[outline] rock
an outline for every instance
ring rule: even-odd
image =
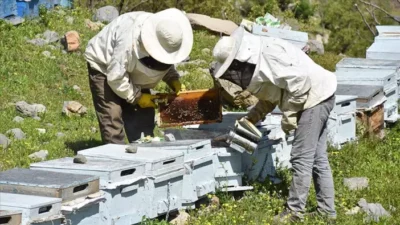
[[[45,134],[46,133],[46,129],[40,128],[36,128],[36,129],[39,133],[40,134]]]
[[[81,89],[78,85],[74,85],[73,87],[73,91],[74,90],[78,92],[82,91],[81,90]]]
[[[320,55],[323,55],[324,53],[324,46],[322,42],[317,40],[309,40],[308,43],[309,47],[310,45],[310,50],[311,52],[315,52]]]
[[[190,61],[178,63],[177,66],[187,66],[189,65],[198,66],[202,64],[206,64],[208,63],[204,60],[198,59],[196,60]]]
[[[80,37],[78,32],[76,31],[68,31],[64,36],[63,42],[65,50],[69,51],[67,52],[72,52],[78,50],[80,46]]]
[[[41,118],[38,116],[33,117],[34,120],[41,121]]]
[[[178,71],[178,72],[181,78],[182,77],[187,75],[190,73],[187,71]]]
[[[315,39],[320,42],[322,43],[323,42],[323,38],[322,35],[318,34],[317,34]]]
[[[43,34],[43,36],[47,43],[51,43],[56,42],[60,39],[60,37],[58,33],[54,31],[46,30]]]
[[[292,10],[294,10],[297,5],[296,3],[290,3],[289,5],[288,3],[287,9]]]
[[[15,104],[16,106],[16,110],[22,114],[23,115],[29,117],[36,117],[38,114],[43,113],[46,111],[46,107],[44,105],[40,104],[29,104],[24,101],[20,101]]]
[[[95,31],[99,30],[100,29],[105,26],[103,23],[99,22],[94,22],[88,19],[85,19],[85,23],[86,27],[88,27],[90,30]]]
[[[324,44],[328,44],[329,42],[330,34],[326,32],[325,34],[324,32],[323,41]]]
[[[24,121],[24,118],[20,117],[21,116],[16,116],[15,118],[14,116],[13,122],[20,123]]]
[[[358,205],[361,209],[361,210],[367,214],[367,220],[369,221],[374,220],[375,222],[379,222],[380,218],[383,217],[390,217],[390,214],[385,210],[381,204],[377,203],[369,203],[363,198],[362,197],[358,203]]]
[[[182,210],[183,211],[179,211],[179,215],[177,217],[170,221],[171,224],[178,225],[183,225],[187,224],[188,221],[190,217],[190,215],[186,212]]]
[[[164,136],[165,141],[171,142],[175,142],[176,140],[174,135],[170,133],[166,134]]]
[[[68,16],[67,15],[66,20],[67,23],[72,25],[74,22],[74,18],[70,16]]]
[[[368,187],[369,186],[369,182],[368,178],[364,177],[355,177],[353,178],[344,178],[344,185],[350,189],[351,190],[360,190]]]
[[[47,44],[47,41],[41,38],[35,38],[37,39],[27,40],[27,42],[37,46],[43,46]]]
[[[68,116],[72,114],[76,114],[83,115],[87,113],[87,108],[85,107],[80,103],[76,101],[66,101],[64,102],[63,111],[62,109],[63,114],[67,115]]]
[[[96,133],[97,131],[98,130],[94,127],[91,127],[90,130],[92,133]]]
[[[202,49],[202,54],[206,55],[210,55],[211,54],[211,50],[209,48],[206,48]]]
[[[218,207],[220,206],[220,201],[218,197],[217,196],[213,196],[211,199],[211,205]]]
[[[30,155],[29,156],[30,159],[33,160],[38,160],[42,161],[46,160],[46,159],[48,155],[48,151],[46,150],[41,150],[39,151],[34,153]]]
[[[132,154],[137,153],[137,146],[133,145],[129,145],[126,149],[126,152],[129,153],[134,153]]]
[[[4,134],[0,134],[0,147],[1,145],[3,149],[7,149],[10,144],[11,144],[11,140],[7,138]]]
[[[48,51],[43,51],[42,53],[45,57],[50,58],[51,58],[51,53]]]
[[[13,128],[15,129],[8,130],[6,133],[6,134],[13,135],[13,137],[17,140],[21,140],[26,138],[26,134],[19,128]]]
[[[61,132],[59,132],[55,135],[59,138],[61,138],[65,136],[65,134]]]
[[[84,156],[79,154],[75,156],[73,160],[74,163],[81,164],[85,164],[87,162],[87,158]]]
[[[353,215],[358,214],[361,209],[361,208],[357,206],[353,208],[347,211],[346,211],[345,215]]]
[[[113,6],[104,6],[106,7],[99,8],[96,12],[95,19],[96,21],[105,22],[109,23],[110,22],[119,16],[119,13],[117,9]]]
[[[49,127],[54,127],[54,125],[50,123],[47,123],[46,126]]]

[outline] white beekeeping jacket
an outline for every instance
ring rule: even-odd
[[[169,83],[172,80],[179,79],[179,75],[174,66],[165,71],[160,71],[152,70],[144,66],[138,59],[142,57],[147,56],[147,52],[140,47],[139,41],[142,23],[152,14],[145,12],[131,12],[119,16],[106,26],[94,37],[90,40],[86,49],[85,57],[92,68],[106,75],[108,84],[117,95],[129,102],[133,102],[136,97],[140,96],[141,89],[146,88],[153,88],[162,80]]]

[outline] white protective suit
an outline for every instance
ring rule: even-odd
[[[331,97],[336,91],[337,83],[336,76],[331,72],[326,70],[317,64],[300,49],[288,42],[281,39],[254,35],[245,32],[240,48],[235,58],[243,62],[247,62],[257,64],[254,74],[247,90],[261,100],[248,114],[259,120],[278,106],[283,113],[282,125],[286,127],[291,126],[294,130],[297,126],[297,114],[298,112],[312,107]]]
[[[141,27],[145,19],[149,17],[152,13],[142,12],[130,12],[122,15],[116,18],[94,37],[89,42],[84,56],[92,68],[106,75],[108,84],[115,93],[120,97],[132,103],[141,95],[141,89],[148,89],[153,88],[162,80],[167,83],[179,79],[179,75],[174,66],[165,71],[160,71],[152,70],[144,66],[138,59],[149,55],[139,42]]]

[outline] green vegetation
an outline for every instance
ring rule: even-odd
[[[49,159],[75,155],[74,151],[100,145],[100,134],[92,129],[98,127],[88,83],[86,64],[82,54],[88,41],[96,32],[86,28],[84,20],[93,15],[80,7],[70,11],[44,13],[40,19],[29,21],[15,28],[0,21],[0,134],[12,128],[20,128],[28,135],[25,140],[13,140],[8,149],[0,150],[0,171],[16,167],[28,167],[32,161],[28,158],[29,154],[44,149],[49,151]],[[335,179],[336,191],[336,203],[339,216],[338,224],[364,224],[364,214],[349,216],[344,214],[347,210],[355,206],[360,198],[364,198],[369,202],[380,202],[387,211],[393,206],[397,209],[389,219],[384,219],[378,224],[400,224],[400,166],[400,127],[397,126],[388,131],[387,137],[382,141],[361,139],[357,144],[346,146],[342,151],[330,150],[330,157]],[[283,183],[277,187],[267,182],[263,184],[254,184],[256,191],[247,192],[241,200],[234,200],[227,193],[218,193],[222,207],[206,212],[202,210],[191,212],[190,224],[271,224],[272,217],[281,210],[286,196],[290,177],[288,171],[282,171]],[[327,6],[326,11],[321,23],[332,29],[332,44],[328,45],[333,52],[322,56],[312,55],[313,59],[322,66],[333,71],[336,63],[341,58],[337,55],[341,40],[351,42],[357,36],[368,36],[364,28],[363,23],[351,23],[357,20],[354,14],[339,10],[341,5],[346,6],[345,1],[327,1],[332,6]],[[189,65],[177,68],[190,73],[182,79],[188,89],[209,88],[213,81],[203,69],[208,69],[212,54],[201,50],[205,48],[212,49],[218,38],[204,31],[195,31],[195,44],[191,56],[192,60],[205,60],[197,66]],[[25,42],[48,29],[63,34],[71,29],[80,32],[82,43],[81,51],[69,54],[63,54],[60,49],[54,49],[48,46],[39,47]],[[40,122],[28,117],[21,123],[12,122],[17,115],[14,103],[22,100],[32,103],[41,103],[47,107],[47,112],[41,116]],[[67,118],[61,114],[63,101],[76,100],[88,107],[88,114],[82,117],[72,116]],[[366,176],[370,179],[370,188],[360,191],[350,191],[343,186],[343,177]],[[359,55],[370,42],[366,41],[347,46],[344,52]],[[308,211],[314,210],[316,204],[313,190],[310,194]],[[304,224],[325,224],[321,219],[307,219]],[[168,224],[164,221],[146,221],[145,224]],[[41,53],[48,50],[55,58],[47,58]],[[66,22],[66,16],[71,16],[75,19],[72,25]],[[161,91],[167,91],[167,87],[162,83],[156,88]],[[40,135],[35,128],[45,128],[47,132]],[[81,91],[74,90],[73,85],[80,85]],[[65,137],[56,137],[57,132],[63,132]],[[264,14],[266,8],[257,12]],[[280,11],[284,7],[280,6],[276,10]],[[285,13],[293,18],[293,13]],[[54,125],[49,127],[48,122]]]

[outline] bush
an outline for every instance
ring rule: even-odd
[[[340,56],[332,52],[327,52],[323,55],[313,54],[309,56],[315,61],[313,62],[315,62],[326,69],[333,72],[336,70],[336,65],[343,57]]]
[[[307,21],[310,17],[314,15],[315,10],[315,6],[310,3],[309,0],[301,0],[296,6],[294,9],[294,13],[296,18],[298,19],[305,20]]]

